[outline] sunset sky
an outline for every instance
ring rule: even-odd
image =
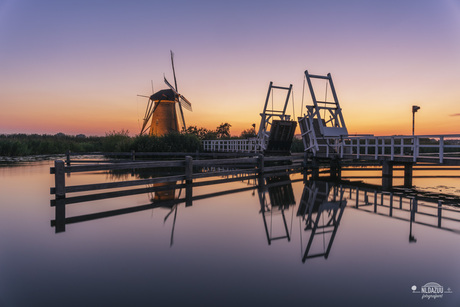
[[[0,0],[0,134],[21,133],[54,134],[60,132],[71,134],[101,135],[114,130],[128,129],[132,135],[139,133],[147,100],[137,94],[150,95],[152,79],[155,91],[165,88],[163,74],[173,82],[169,50],[174,50],[179,91],[192,102],[193,113],[186,111],[186,124],[213,129],[225,121],[232,125],[231,133],[235,135],[259,122],[269,82],[282,86],[293,84],[293,97],[287,110],[297,116],[301,114],[303,73],[307,68],[310,73],[324,75],[331,73],[350,133],[372,133],[378,135],[411,134],[412,122],[411,105],[422,107],[416,115],[416,134],[447,134],[460,133],[460,0],[402,0],[254,1],[248,0],[218,1],[66,1]],[[311,103],[310,94],[305,91],[304,106]],[[319,92],[324,95],[324,87]]]

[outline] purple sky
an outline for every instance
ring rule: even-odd
[[[58,133],[100,135],[113,130],[129,129],[132,134],[139,132],[146,101],[136,94],[151,94],[151,79],[156,90],[164,89],[163,74],[173,82],[168,50],[174,50],[179,90],[192,102],[194,112],[186,114],[186,124],[214,128],[222,122],[230,122],[234,135],[258,122],[270,80],[281,86],[294,85],[295,116],[301,113],[303,71],[307,69],[314,74],[332,74],[350,133],[411,134],[411,105],[416,104],[422,107],[417,116],[417,133],[460,133],[458,116],[450,116],[460,113],[460,0],[384,1],[100,1],[0,0],[0,133]],[[306,92],[304,103],[311,103]]]

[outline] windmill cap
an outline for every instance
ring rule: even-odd
[[[169,89],[163,89],[165,90],[161,90],[155,93],[150,96],[150,99],[154,101],[163,100],[174,101],[175,99],[175,94],[173,90]]]

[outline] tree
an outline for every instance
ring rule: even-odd
[[[207,135],[210,131],[207,129],[202,127],[198,128],[196,127],[198,126],[190,126],[183,130],[183,133],[187,134],[191,134],[197,136],[200,140],[205,139]]]
[[[240,138],[247,139],[247,138],[251,138],[256,136],[255,128],[253,127],[242,131],[241,136],[240,134]]]
[[[230,138],[230,129],[231,125],[227,123],[222,123],[221,125],[216,128],[217,138]]]

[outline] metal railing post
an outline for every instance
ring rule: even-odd
[[[357,139],[357,157],[359,160],[360,156],[360,140],[362,139],[358,138]]]
[[[391,159],[393,162],[394,158],[394,144],[395,146],[394,141],[394,137],[391,137]]]
[[[378,158],[378,138],[373,139],[376,141],[374,143],[375,147],[375,160],[379,159]]]

